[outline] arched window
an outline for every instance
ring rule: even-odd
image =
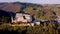
[[[27,19],[25,18],[27,17],[23,16],[24,19]]]

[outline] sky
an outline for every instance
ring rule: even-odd
[[[16,2],[17,1],[22,2],[31,3],[42,4],[60,4],[60,0],[0,0],[0,2]]]

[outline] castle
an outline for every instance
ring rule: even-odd
[[[26,24],[29,25],[27,24],[34,26],[34,24],[40,25],[40,21],[36,21],[38,20],[32,22],[32,20],[33,20],[31,15],[23,13],[16,13],[15,18],[11,17],[12,24],[13,23],[23,22],[24,23],[25,21],[25,25]]]

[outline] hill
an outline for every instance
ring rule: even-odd
[[[17,12],[21,12],[28,13],[33,16],[37,19],[53,19],[51,18],[55,19],[57,15],[60,16],[60,5],[58,4],[45,4],[41,5],[43,4],[38,4],[26,3],[17,2],[14,2],[10,3],[0,3],[0,10],[3,10],[9,12],[9,11],[12,12],[16,13]]]

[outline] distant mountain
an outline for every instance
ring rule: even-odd
[[[37,5],[38,4],[26,3],[17,2],[13,2],[11,3],[0,3],[0,9],[3,10],[15,12],[19,12],[20,11],[26,7],[34,5],[33,6]]]

